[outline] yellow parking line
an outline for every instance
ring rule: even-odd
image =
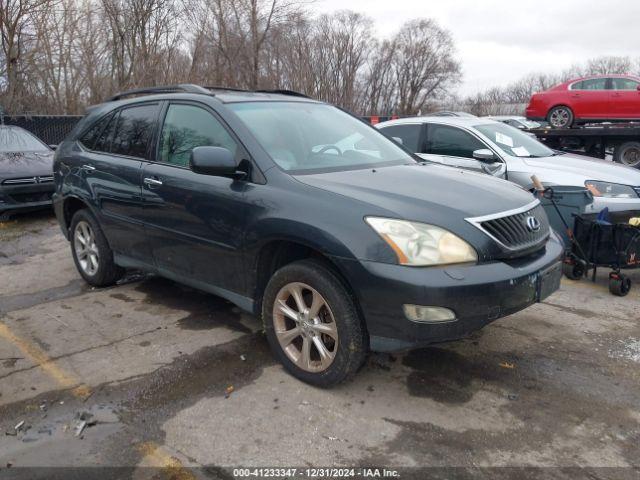
[[[166,477],[175,480],[195,480],[195,476],[183,466],[179,459],[168,454],[158,445],[153,442],[145,442],[137,446],[137,450],[144,455],[144,462],[146,465],[159,468],[166,472]]]
[[[0,336],[15,345],[25,356],[29,358],[62,387],[66,389],[73,388],[71,393],[78,398],[84,399],[91,395],[91,390],[87,385],[83,384],[78,377],[65,371],[56,365],[41,349],[29,342],[21,338],[10,330],[4,323],[0,322]]]

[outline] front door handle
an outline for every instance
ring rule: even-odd
[[[150,188],[158,187],[163,185],[162,181],[156,178],[150,177],[145,177],[143,180],[144,184],[148,186]]]

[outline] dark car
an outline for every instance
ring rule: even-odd
[[[261,318],[271,347],[284,366],[299,379],[321,386],[332,385],[355,373],[369,350],[396,351],[465,336],[493,320],[525,308],[559,288],[561,247],[538,201],[522,189],[505,181],[436,165],[425,165],[371,126],[337,108],[290,92],[265,93],[212,90],[190,85],[135,92],[138,97],[126,100],[124,94],[93,109],[56,151],[54,208],[81,276],[94,287],[113,284],[127,267],[142,269],[223,297]]]
[[[53,175],[53,150],[31,133],[17,126],[0,125],[0,216],[6,216],[15,212],[26,211],[51,207],[51,196],[54,190]]]

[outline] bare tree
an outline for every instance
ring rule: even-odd
[[[445,91],[459,82],[460,78],[460,64],[454,57],[454,45],[450,33],[441,28],[432,20],[420,19],[406,22],[392,41],[394,52],[391,65],[397,85],[397,106],[399,114],[416,114],[425,106],[429,98]]]
[[[52,6],[52,0],[1,0],[0,5],[0,36],[2,52],[6,90],[4,97],[5,108],[9,111],[14,111],[22,107],[22,93],[21,89],[23,68],[28,61],[25,57],[32,53],[31,45],[35,37],[34,24],[34,19],[39,17]]]

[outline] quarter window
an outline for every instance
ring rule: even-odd
[[[623,78],[612,78],[612,88],[615,90],[637,90],[639,82],[631,79]]]
[[[473,151],[487,148],[487,146],[470,134],[458,128],[449,126],[439,125],[429,125],[428,127],[430,138],[427,147],[426,153],[466,158],[473,158]]]
[[[419,144],[422,125],[414,124],[409,125],[397,125],[386,127],[381,130],[387,137],[393,139],[394,137],[402,140],[402,145],[412,152],[420,152],[422,149]]]
[[[97,138],[93,147],[94,150],[102,152],[109,152],[111,145],[114,131],[117,120],[119,113],[114,113],[116,114],[111,115],[106,126],[100,132]]]
[[[188,166],[191,152],[197,146],[215,146],[227,148],[235,155],[237,148],[237,144],[223,126],[212,114],[201,108],[191,105],[183,105],[178,104],[169,106],[161,133],[160,144],[159,161],[180,166]]]
[[[101,134],[114,116],[112,112],[111,114],[107,115],[96,122],[85,132],[79,140],[82,145],[91,150],[96,149],[96,143],[100,137]]]
[[[149,146],[152,137],[157,114],[157,110],[158,106],[154,104],[149,104],[122,109],[117,120],[110,151],[115,154],[141,158],[148,158]]]

